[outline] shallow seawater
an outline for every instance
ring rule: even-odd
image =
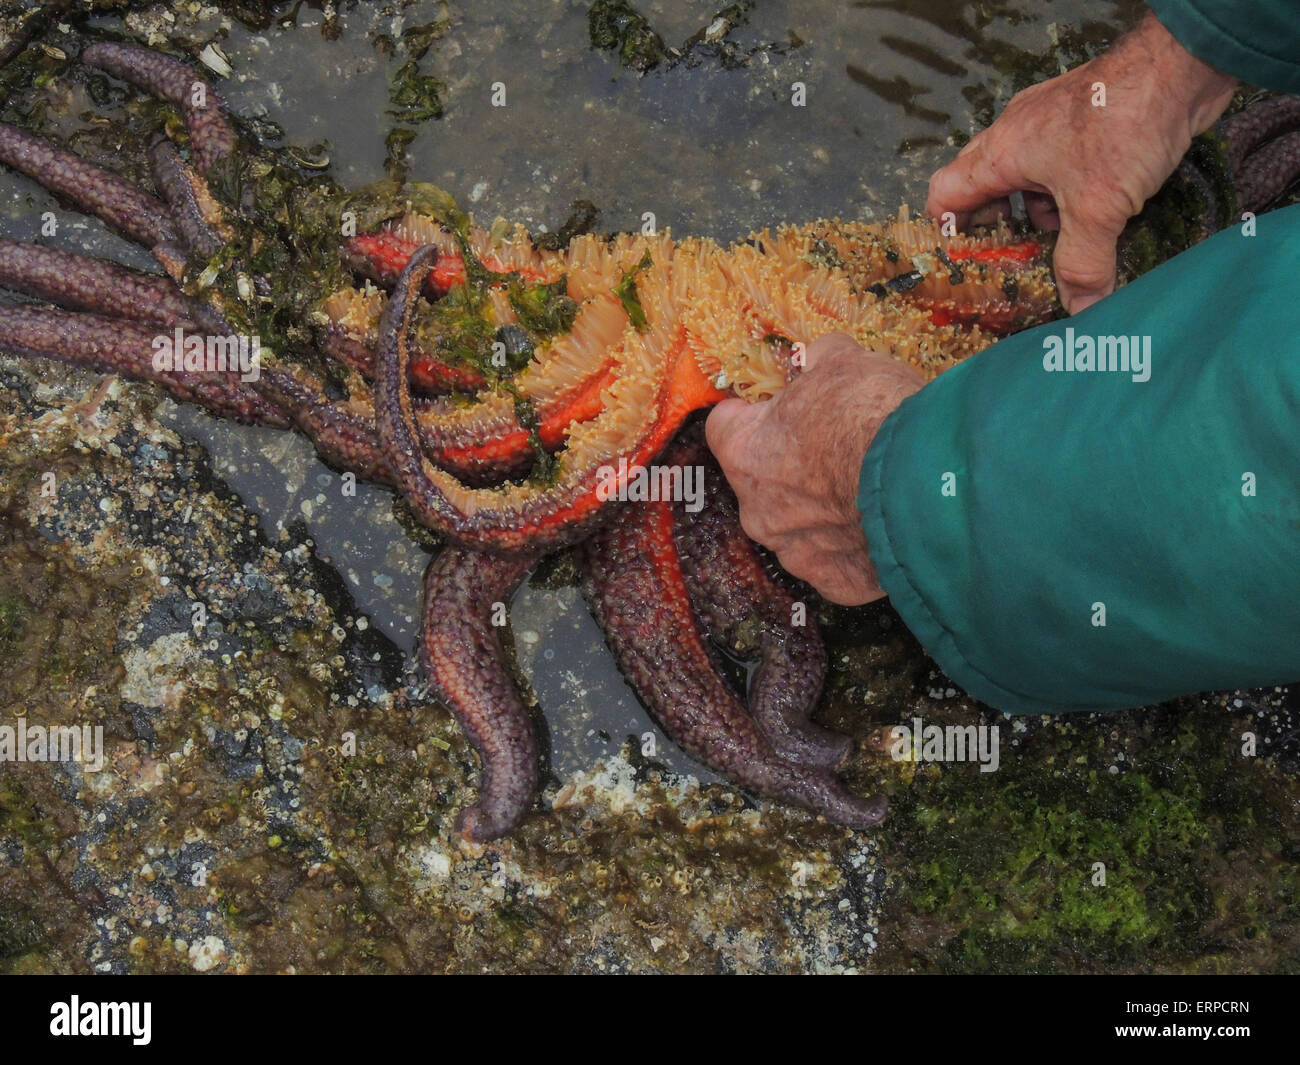
[[[761,0],[726,37],[742,62],[730,64],[704,54],[640,74],[589,44],[586,2],[343,4],[336,25],[317,7],[280,5],[281,17],[258,29],[211,12],[194,21],[194,44],[217,40],[233,71],[221,87],[234,113],[275,121],[289,144],[325,150],[338,181],[360,186],[385,176],[386,138],[399,121],[390,114],[389,83],[406,56],[386,54],[379,41],[445,18],[450,23],[419,65],[445,83],[443,117],[418,124],[406,152],[409,177],[439,183],[484,221],[500,215],[539,230],[559,228],[577,199],[596,204],[599,230],[637,229],[652,216],[656,227],[732,240],[764,226],[825,216],[872,218],[923,202],[928,177],[1009,93],[1015,63],[1040,60],[1066,25],[1092,42],[1111,38],[1136,5],[1106,2],[990,3]],[[356,610],[407,654],[417,632],[420,578],[428,555],[398,526],[389,493],[362,486],[354,498],[341,495],[337,478],[298,436],[229,425],[193,410],[176,408],[164,416],[211,451],[214,469],[273,530],[300,521],[345,580]],[[533,686],[550,728],[552,768],[562,777],[619,748],[628,736],[657,732],[620,676],[575,588],[526,587],[513,603],[512,622],[520,666]],[[0,208],[7,237],[34,238],[50,198],[26,180],[0,174]],[[714,21],[716,2],[637,4],[669,46],[679,45]],[[92,249],[144,266],[148,259],[93,223],[64,228],[50,243]],[[658,756],[668,767],[710,776],[660,737]],[[132,37],[159,24],[146,8],[127,17]],[[93,20],[102,30],[121,30],[121,17],[113,13]]]

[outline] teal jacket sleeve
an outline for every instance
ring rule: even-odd
[[[898,613],[948,675],[978,699],[1012,713],[1122,708],[1158,702],[1182,693],[1295,681],[1300,675],[1300,289],[1300,206],[1259,216],[1254,236],[1235,226],[1171,260],[1073,318],[1017,334],[950,370],[905,402],[886,420],[864,459],[858,501],[873,563]]]
[[[1283,92],[1300,93],[1300,6],[1293,0],[1147,0],[1148,5],[1157,18],[1188,51],[1211,66],[1250,84]]]

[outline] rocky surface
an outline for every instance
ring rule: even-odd
[[[343,533],[320,518],[343,498],[339,480],[290,435],[229,428],[177,408],[148,387],[0,356],[0,725],[103,727],[104,765],[0,761],[0,972],[390,971],[701,972],[1126,970],[1293,971],[1299,968],[1300,729],[1292,690],[1205,696],[1149,711],[1014,721],[970,703],[936,670],[887,607],[820,611],[833,665],[820,719],[858,740],[846,777],[859,791],[889,790],[893,812],[876,833],[848,833],[697,777],[636,709],[602,722],[589,705],[622,698],[604,652],[551,637],[575,605],[571,569],[561,555],[524,591],[529,621],[514,620],[522,674],[535,679],[556,744],[542,801],[515,838],[481,848],[451,838],[453,815],[473,796],[478,768],[456,725],[408,673],[412,597],[426,550],[408,541],[382,493],[358,494]],[[111,4],[136,38],[171,35],[192,48],[229,33],[260,55],[259,33],[317,55],[333,6],[301,10],[302,27],[258,29],[212,6]],[[924,723],[997,726],[1000,767],[892,759],[887,728],[920,717]],[[4,185],[4,233],[32,238],[50,201],[26,183]],[[310,109],[254,80],[243,103],[261,95],[269,115],[311,128]],[[56,76],[45,87],[59,122],[86,127],[86,86],[62,92]],[[85,227],[59,239],[117,254],[121,246]],[[682,163],[703,190],[685,215],[708,209],[705,161]],[[361,79],[374,71],[373,46],[362,38],[350,61]],[[546,35],[574,12],[557,4],[534,31]],[[681,63],[671,77],[710,79],[715,69]],[[455,46],[488,45],[462,26]],[[562,182],[550,196],[546,210],[563,214]],[[620,93],[642,84],[623,70]]]

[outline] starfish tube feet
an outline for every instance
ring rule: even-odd
[[[376,371],[375,404],[380,435],[399,486],[418,521],[464,546],[504,553],[521,553],[576,543],[599,520],[610,490],[617,490],[606,472],[625,458],[629,467],[647,461],[662,448],[688,412],[716,394],[703,383],[686,351],[669,289],[670,270],[666,268],[647,288],[647,326],[624,334],[610,386],[603,392],[601,413],[570,428],[556,479],[542,483],[508,484],[499,489],[470,488],[428,460],[423,450],[429,443],[418,423],[410,392],[411,324],[419,292],[439,253],[435,245],[425,245],[409,260],[383,313]]]

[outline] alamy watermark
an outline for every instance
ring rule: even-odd
[[[1043,337],[1043,369],[1048,372],[1108,372],[1131,373],[1133,382],[1145,382],[1150,379],[1151,371],[1152,340],[1151,336],[1129,336],[1076,334],[1073,327],[1065,327],[1064,336],[1054,334]]]
[[[190,373],[239,371],[242,381],[257,381],[260,376],[261,350],[259,336],[187,334],[178,326],[172,335],[158,335],[152,342],[152,364],[155,371],[162,373]]]
[[[6,725],[0,726],[0,762],[79,762],[90,772],[100,772],[104,765],[104,747],[103,726],[28,725],[25,718],[19,717],[17,726]]]
[[[978,762],[981,773],[997,771],[1000,763],[1000,733],[997,725],[926,725],[920,717],[912,719],[911,725],[896,725],[890,731],[890,755],[895,761],[930,762]]]
[[[148,1045],[151,1040],[151,1003],[81,1001],[78,995],[72,995],[68,1001],[56,1001],[50,1007],[51,1017],[49,1031],[52,1036],[130,1036],[134,1045]]]
[[[604,465],[597,470],[598,482],[596,489],[597,498],[603,502],[613,500],[637,502],[683,502],[688,513],[698,513],[704,506],[704,467],[696,465],[679,466],[671,465],[631,465],[624,456],[618,460],[618,466]]]

